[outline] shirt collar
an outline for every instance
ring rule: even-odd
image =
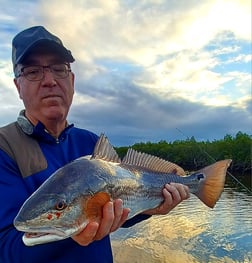
[[[53,137],[46,129],[43,123],[39,122],[34,126],[25,115],[25,110],[22,110],[19,115],[17,119],[17,122],[20,127],[24,133],[28,135],[39,139],[42,140],[50,142],[55,142],[59,143],[60,141],[64,140],[69,131],[74,125],[72,123],[71,125],[67,124],[66,128],[64,129],[58,138]]]

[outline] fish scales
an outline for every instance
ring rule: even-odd
[[[232,160],[223,160],[215,163],[187,176],[182,168],[175,164],[145,153],[140,153],[130,148],[122,161],[118,156],[115,150],[109,142],[106,136],[101,135],[95,147],[93,155],[79,158],[55,171],[23,204],[14,221],[14,226],[20,231],[26,232],[23,236],[23,242],[29,246],[65,239],[77,234],[82,231],[89,222],[94,221],[100,222],[102,215],[102,208],[109,200],[113,200],[118,198],[122,199],[124,206],[130,208],[130,218],[149,209],[154,208],[163,202],[163,198],[162,191],[166,183],[176,182],[187,185],[191,193],[195,194],[203,203],[212,208],[213,208],[220,197],[224,187],[226,172]]]

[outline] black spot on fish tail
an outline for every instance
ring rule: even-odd
[[[197,178],[200,182],[200,180],[205,178],[204,174],[202,173],[198,174],[197,173]]]

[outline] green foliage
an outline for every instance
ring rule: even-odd
[[[246,173],[250,171],[252,162],[251,156],[252,150],[252,136],[241,132],[239,132],[233,137],[228,134],[221,140],[207,141],[203,141],[197,142],[194,137],[189,138],[185,140],[180,140],[172,142],[167,142],[163,140],[157,143],[153,143],[149,142],[145,143],[141,142],[133,145],[132,148],[140,152],[144,152],[156,156],[175,163],[187,170],[196,170],[212,163],[217,160],[227,159],[231,159],[233,160],[231,168],[232,171],[236,171],[240,173]],[[128,147],[119,147],[116,149],[121,159],[126,154]]]

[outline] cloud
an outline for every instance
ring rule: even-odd
[[[244,102],[245,108],[241,109],[233,106],[222,106],[216,107],[203,105],[199,102],[191,102],[185,99],[177,99],[158,96],[151,94],[143,87],[135,84],[126,79],[123,80],[120,76],[110,74],[107,77],[104,72],[104,76],[99,78],[99,82],[90,80],[89,82],[83,83],[82,90],[78,89],[76,96],[85,98],[85,104],[74,103],[70,115],[70,119],[82,127],[86,127],[98,133],[105,132],[109,137],[113,138],[115,144],[120,145],[130,145],[136,142],[143,141],[156,141],[164,139],[172,141],[182,137],[178,132],[177,127],[186,134],[200,140],[212,140],[218,138],[218,134],[226,135],[227,133],[236,134],[242,126],[248,133],[251,118],[249,108],[249,101]],[[104,89],[104,86],[109,88]]]
[[[130,60],[145,66],[155,62],[157,56],[167,54],[185,49],[191,50],[200,48],[204,46],[218,34],[223,31],[231,31],[241,39],[250,40],[250,32],[249,27],[244,27],[250,20],[249,1],[206,1],[199,3],[196,1],[158,1],[157,3],[145,1],[128,2],[112,1],[92,1],[92,4],[88,1],[79,2],[78,5],[68,1],[61,1],[61,9],[58,8],[59,0],[52,0],[48,6],[47,1],[43,1],[41,12],[41,16],[49,28],[61,35],[74,51],[74,53],[81,54],[83,58],[101,57],[122,58],[126,60]],[[52,15],[51,10],[59,10]],[[235,23],[233,18],[238,18]]]
[[[41,24],[60,37],[73,54],[76,60],[72,67],[76,77],[76,92],[69,119],[81,127],[91,129],[97,133],[104,132],[118,145],[129,144],[140,141],[168,140],[182,139],[177,128],[190,136],[194,136],[199,139],[217,139],[228,133],[234,134],[240,130],[250,133],[251,109],[249,105],[251,97],[251,57],[250,53],[251,35],[251,3],[247,0],[214,0],[198,1],[194,0],[168,1],[163,0],[134,1],[104,0],[84,1],[49,0],[39,1],[15,1],[10,2],[0,0],[1,8],[0,19],[0,59],[1,111],[4,113],[0,119],[0,124],[4,124],[9,120],[15,119],[18,111],[23,107],[12,82],[11,45],[12,37],[19,31],[30,26]]]

